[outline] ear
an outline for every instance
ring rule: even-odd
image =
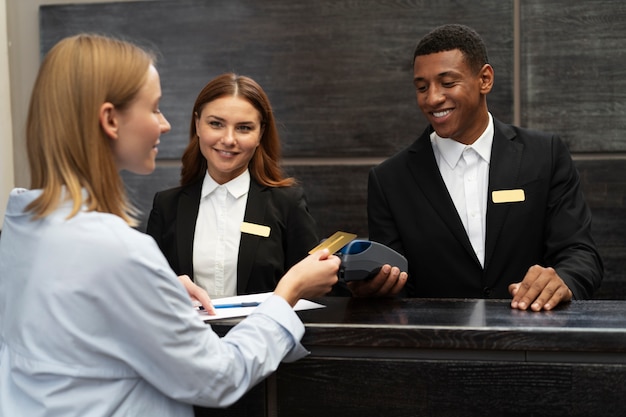
[[[110,139],[114,140],[118,140],[118,123],[117,116],[115,108],[113,104],[109,102],[106,102],[101,105],[99,112],[99,121],[102,128],[105,133]]]
[[[494,81],[494,71],[491,65],[485,64],[481,69],[479,73],[480,83],[480,90],[481,94],[485,95],[489,93],[493,87]]]

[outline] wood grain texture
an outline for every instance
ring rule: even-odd
[[[333,416],[350,417],[411,417],[418,416],[465,417],[538,416],[560,417],[623,416],[622,400],[626,378],[626,365],[597,366],[585,364],[537,364],[498,362],[416,361],[357,359],[348,360],[327,358],[321,359],[309,358],[294,364],[282,364],[278,374],[278,393],[277,397],[279,416],[302,417]]]
[[[601,287],[594,298],[609,299],[626,299],[626,175],[626,160],[578,160],[576,164],[580,174],[583,191],[591,209],[593,218],[592,230],[604,262],[605,276]]]
[[[626,44],[624,37],[626,30],[626,5],[623,1],[597,0],[584,2],[528,0],[520,2],[521,10],[522,67],[521,104],[522,124],[529,127],[561,134],[573,152],[615,151],[626,152],[626,72],[625,68]]]
[[[221,2],[201,0],[173,0],[134,2],[44,6],[40,11],[42,54],[62,37],[84,31],[92,31],[127,38],[160,51],[159,66],[163,90],[162,110],[172,125],[172,131],[160,148],[159,159],[178,159],[187,141],[192,106],[197,94],[204,84],[220,73],[230,71],[251,76],[263,86],[272,102],[281,132],[286,156],[328,157],[333,156],[361,157],[390,155],[413,140],[426,124],[417,107],[412,82],[412,53],[418,39],[435,26],[451,22],[465,23],[476,28],[485,37],[497,75],[496,88],[489,97],[493,113],[507,122],[512,120],[512,76],[513,54],[512,1],[486,0],[463,2],[448,0],[433,3],[422,0],[344,0],[294,1],[290,0]]]
[[[279,416],[361,417],[366,416],[546,416],[623,416],[626,375],[624,360],[626,353],[626,320],[623,301],[577,301],[563,305],[550,312],[537,313],[512,310],[507,300],[365,299],[338,297],[327,297],[316,300],[326,308],[298,312],[306,327],[303,345],[312,352],[310,356],[295,363],[281,365],[275,375],[276,392],[267,397]],[[211,322],[213,328],[221,335],[239,321],[234,319]]]
[[[288,166],[286,171],[297,179],[304,189],[312,216],[317,220],[319,237],[327,237],[339,230],[357,234],[361,238],[366,238],[368,234],[367,215],[367,184],[368,172],[372,165],[332,165],[310,166]]]
[[[302,340],[303,344],[311,349],[324,348],[329,356],[342,356],[342,350],[354,351],[358,348],[373,348],[394,353],[396,357],[412,358],[415,350],[426,350],[431,359],[437,359],[442,351],[457,351],[459,358],[470,359],[469,352],[511,353],[503,356],[516,361],[532,361],[527,355],[518,356],[519,352],[550,353],[557,355],[567,353],[578,354],[589,363],[598,361],[590,354],[605,354],[623,358],[626,354],[626,316],[617,313],[625,307],[624,301],[595,300],[575,301],[561,305],[553,311],[540,313],[510,309],[510,300],[436,299],[405,298],[401,299],[369,299],[334,297],[327,297],[317,300],[327,308],[298,312],[306,327],[306,332]],[[366,353],[361,357],[376,357]]]

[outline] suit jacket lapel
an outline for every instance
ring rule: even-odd
[[[178,203],[177,220],[177,248],[180,268],[184,271],[192,271],[191,276],[193,280],[193,244],[196,220],[198,215],[203,181],[201,180],[192,184],[182,191]]]
[[[515,141],[515,132],[508,126],[494,119],[494,139],[492,147],[490,163],[486,223],[485,252],[485,269],[488,267],[494,256],[494,251],[509,209],[509,204],[494,204],[491,196],[493,191],[515,188],[521,165],[523,150],[523,144]]]
[[[430,139],[431,128],[429,126],[409,150],[409,168],[415,181],[431,205],[437,209],[435,210],[444,221],[451,232],[471,256],[479,263],[460,218],[441,175],[435,158]]]
[[[245,293],[255,259],[258,245],[262,237],[247,233],[242,233],[240,242],[237,272],[237,290],[238,294]],[[244,218],[245,222],[257,224],[264,224],[267,202],[270,194],[263,192],[265,188],[251,178]]]

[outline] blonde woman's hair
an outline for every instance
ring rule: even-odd
[[[73,202],[73,208],[69,217],[76,215],[83,204],[90,210],[118,215],[131,225],[136,225],[136,211],[127,198],[124,185],[115,163],[110,140],[101,127],[99,119],[99,110],[104,103],[109,102],[122,111],[130,104],[146,81],[149,68],[154,61],[154,55],[131,43],[102,36],[89,34],[80,34],[62,40],[53,47],[43,60],[32,93],[26,127],[26,140],[31,178],[31,189],[43,189],[43,193],[26,208],[37,218],[42,218],[54,211],[63,196],[63,186],[66,191],[65,197]],[[86,197],[83,196],[82,189],[86,190]]]

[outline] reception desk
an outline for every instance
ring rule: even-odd
[[[312,352],[310,356],[294,363],[281,365],[277,372],[257,387],[239,403],[226,410],[211,410],[210,415],[246,416],[320,416],[325,417],[408,416],[585,416],[626,416],[626,301],[577,301],[561,306],[550,312],[525,312],[511,309],[507,300],[383,299],[361,299],[336,297],[316,300],[327,307],[321,309],[298,312],[307,327],[302,343]],[[237,319],[210,323],[222,335],[235,324]]]

